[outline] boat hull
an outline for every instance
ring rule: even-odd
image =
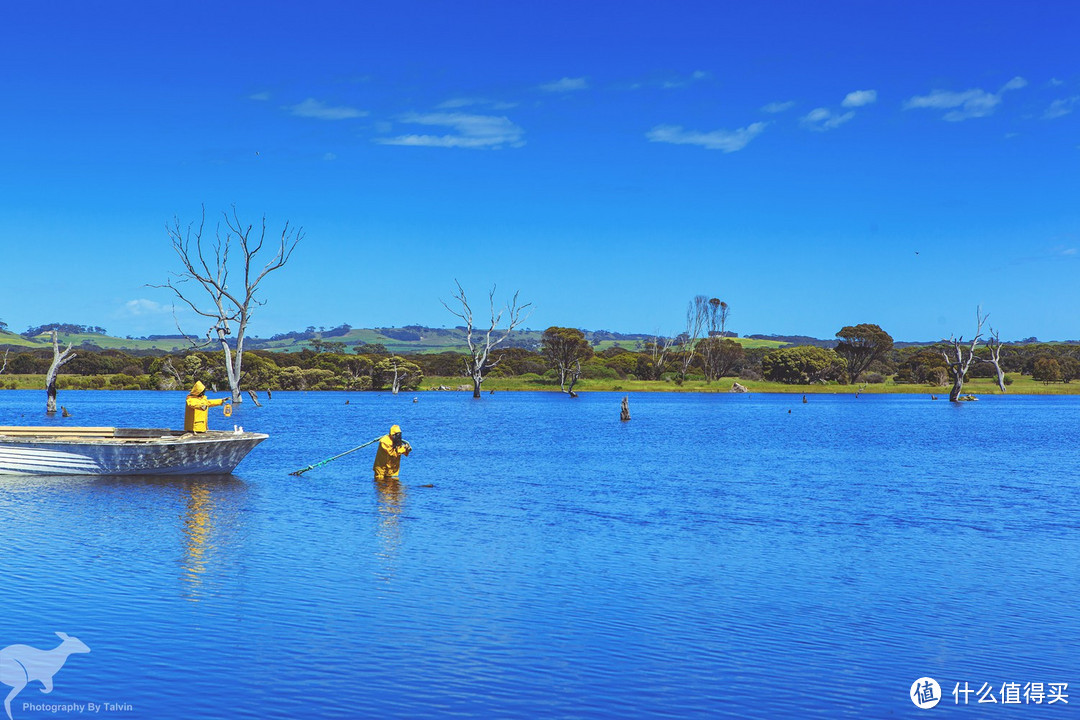
[[[208,432],[156,438],[125,439],[121,438],[69,438],[0,436],[0,475],[229,475],[243,458],[257,445],[268,437],[264,434],[244,432]]]

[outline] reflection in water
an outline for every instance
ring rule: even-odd
[[[185,598],[197,603],[203,582],[203,576],[206,571],[207,557],[212,547],[210,543],[213,526],[213,503],[210,489],[205,483],[193,482],[188,485],[187,511],[184,517],[185,553],[183,564],[183,578],[188,586]]]
[[[198,601],[206,592],[206,584],[213,571],[228,563],[235,555],[233,548],[237,541],[238,520],[244,516],[237,513],[238,493],[247,486],[236,476],[104,476],[40,475],[2,477],[0,484],[0,511],[27,504],[27,496],[63,491],[77,498],[72,506],[94,512],[94,527],[105,528],[103,517],[117,524],[109,530],[133,537],[148,533],[158,538],[174,536],[178,514],[175,509],[180,500],[186,509],[180,514],[183,548],[178,560],[184,599]],[[129,510],[148,507],[149,512],[128,513],[115,511],[117,507]]]
[[[405,488],[401,484],[398,478],[375,479],[374,481],[378,494],[378,508],[380,516],[380,521],[377,527],[377,532],[381,545],[379,556],[383,561],[387,577],[393,575],[402,539],[401,535],[400,518],[406,496]]]

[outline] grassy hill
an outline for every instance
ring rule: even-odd
[[[247,349],[263,349],[281,352],[298,352],[320,342],[343,343],[349,351],[358,344],[381,345],[390,351],[401,354],[418,353],[464,352],[468,349],[464,328],[429,328],[421,326],[408,326],[401,328],[353,328],[344,334],[330,336],[315,332],[311,337],[295,337],[307,333],[292,333],[293,337],[274,339],[249,338],[245,345]],[[190,348],[188,341],[176,336],[157,336],[150,338],[122,338],[93,333],[58,333],[58,339],[63,346],[88,347],[133,351],[181,352]],[[623,335],[606,332],[585,331],[587,339],[592,340],[597,353],[617,345],[632,351],[640,350],[652,337],[645,335]],[[0,347],[16,350],[51,348],[51,336],[46,332],[30,338],[7,332],[0,332]],[[513,332],[503,346],[539,349],[542,330],[524,330]],[[743,338],[733,338],[747,348],[766,347],[770,348],[781,347],[788,343],[771,340]]]

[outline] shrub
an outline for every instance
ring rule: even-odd
[[[618,372],[599,361],[592,360],[581,364],[581,368],[582,372],[581,377],[587,379],[615,379],[619,377]]]
[[[770,352],[762,359],[762,370],[765,378],[771,381],[792,384],[805,384],[844,379],[846,371],[846,361],[832,350],[813,346],[799,346],[792,348],[782,348]]]
[[[872,372],[870,373],[865,373],[861,376],[864,382],[872,384],[878,384],[885,383],[886,377],[880,373]]]

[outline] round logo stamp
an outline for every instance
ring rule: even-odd
[[[935,707],[941,699],[941,689],[937,681],[929,677],[923,677],[918,679],[911,685],[910,692],[910,697],[913,703],[921,709],[929,709]]]

